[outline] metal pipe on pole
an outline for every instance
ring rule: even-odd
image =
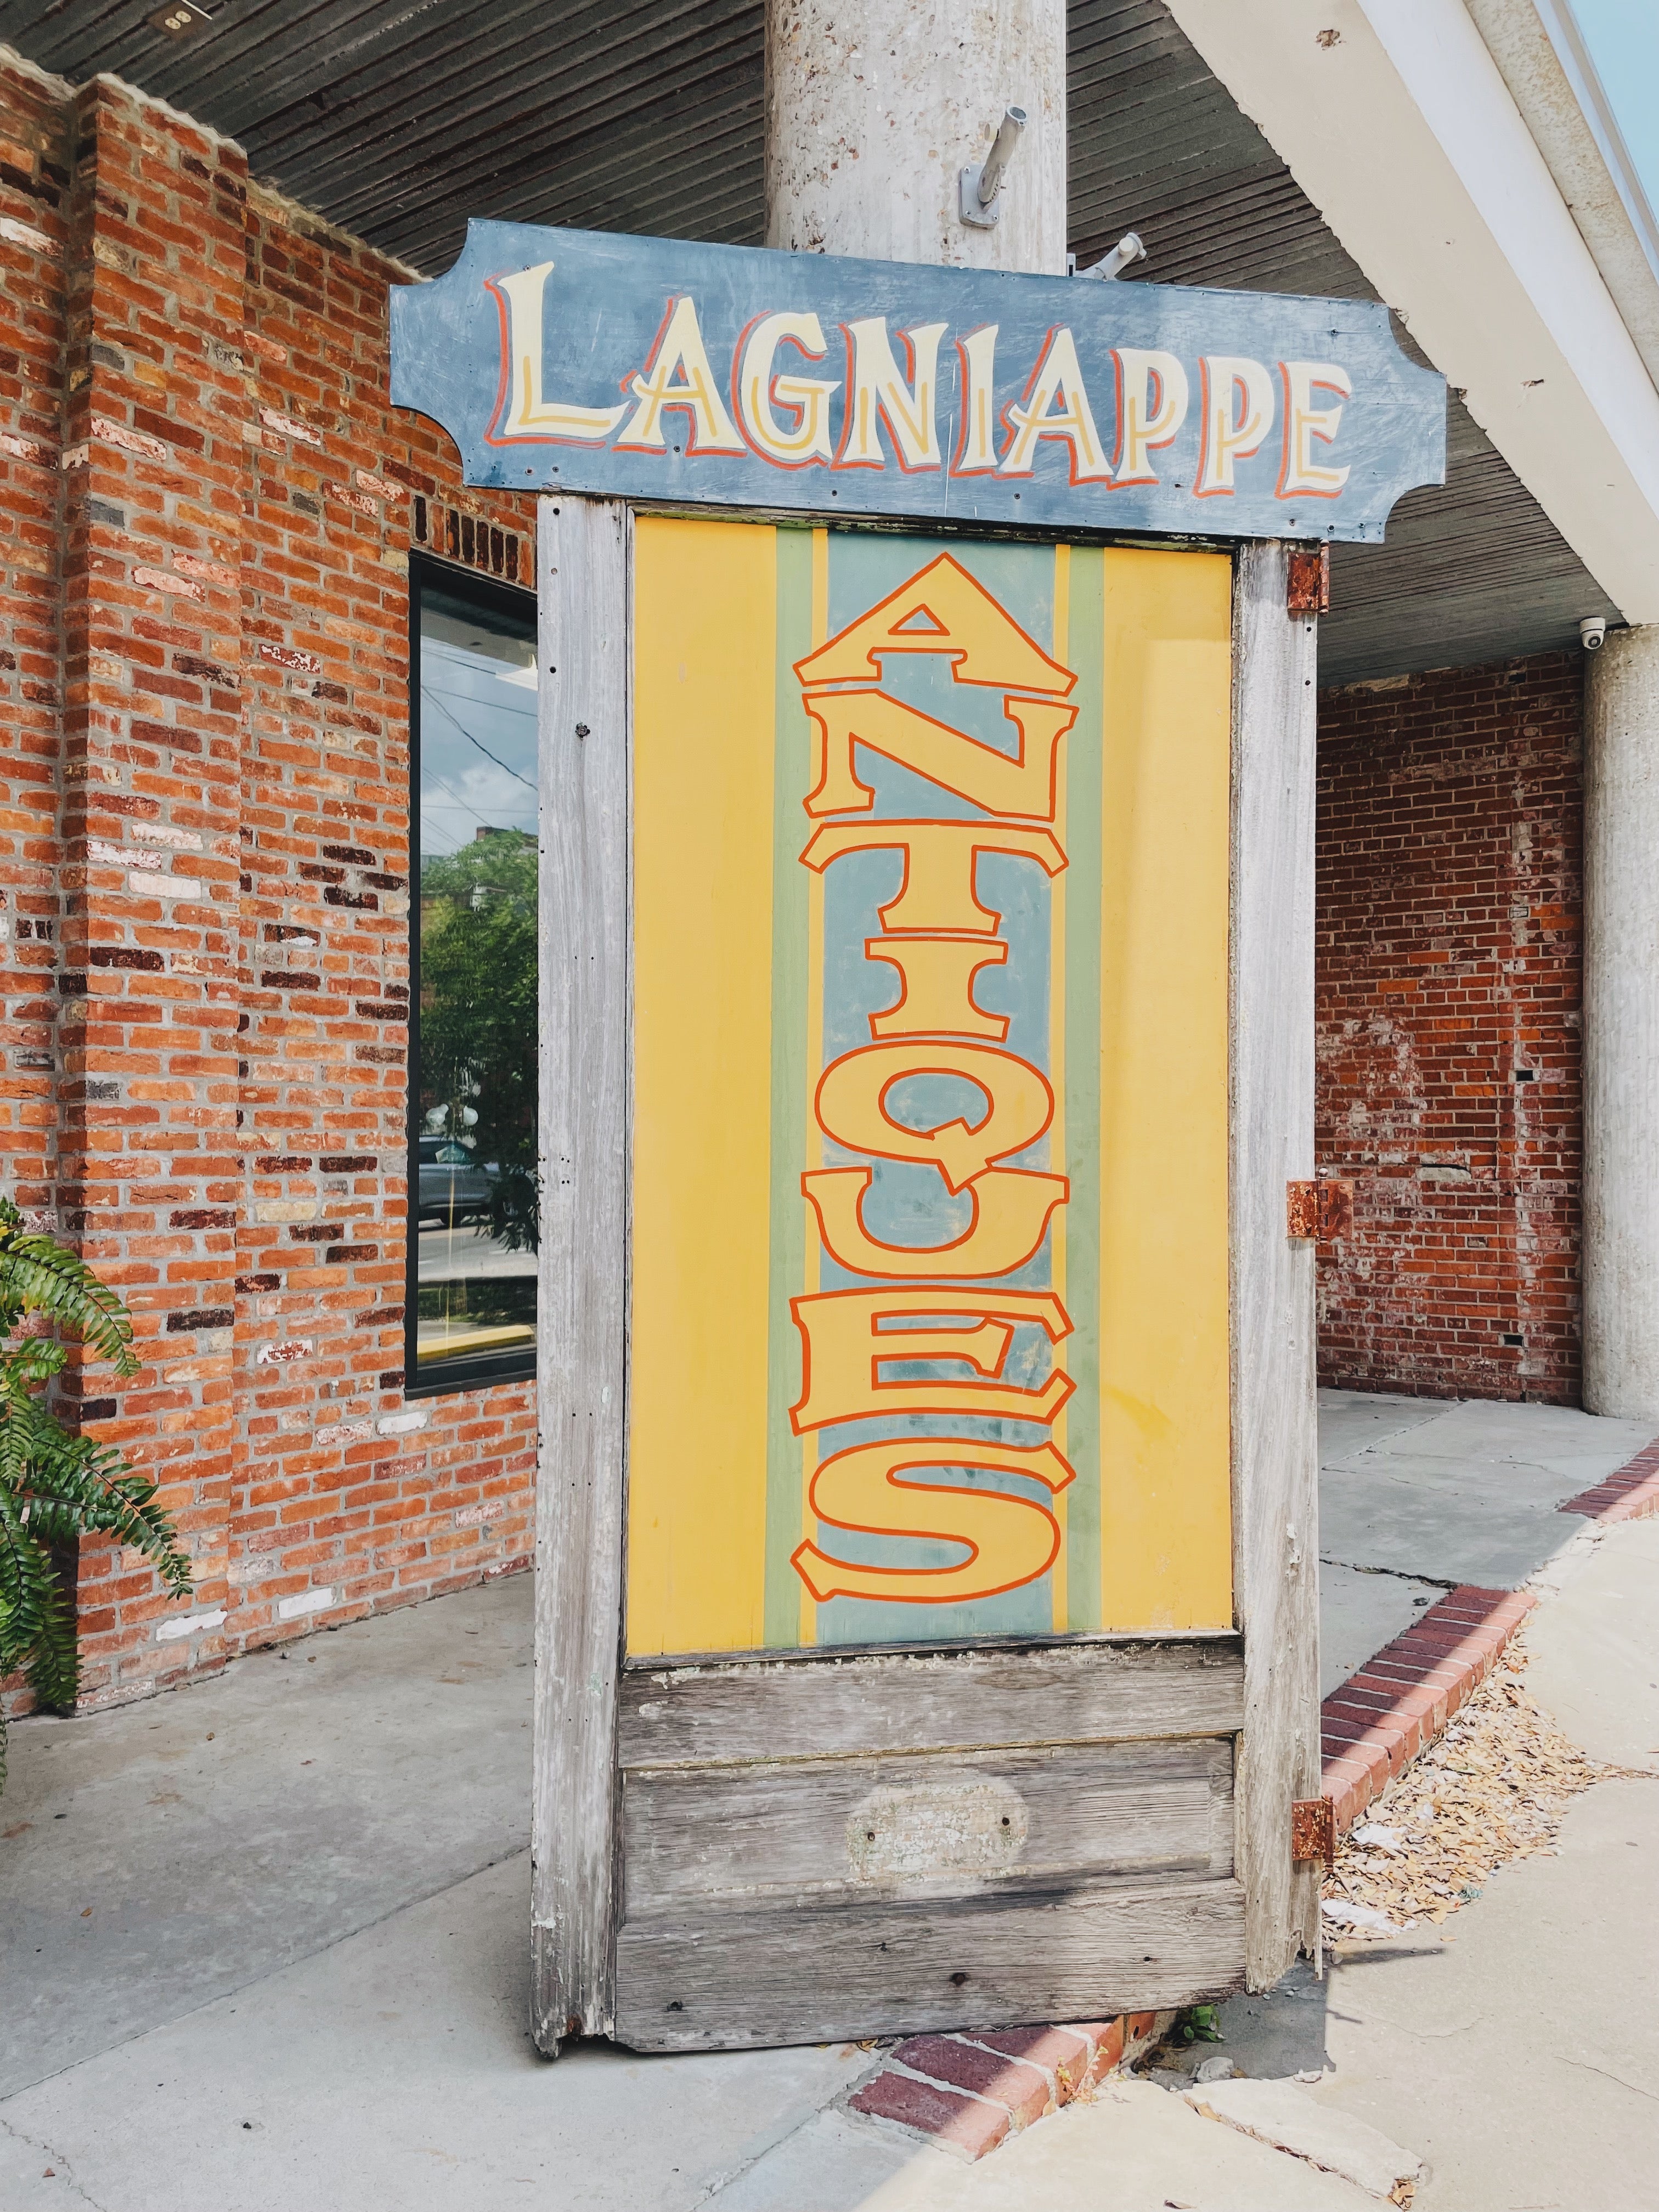
[[[769,0],[766,32],[766,244],[775,248],[1060,275],[1066,271],[1066,11],[1062,0],[998,0],[998,4],[915,6],[912,0]],[[968,167],[993,190],[964,222],[962,176]]]

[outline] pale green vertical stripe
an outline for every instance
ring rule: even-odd
[[[799,1339],[789,1313],[789,1300],[803,1290],[805,1247],[805,1205],[800,1188],[806,1115],[806,1006],[808,878],[799,860],[809,828],[802,805],[810,781],[810,732],[793,665],[811,649],[812,537],[806,529],[777,531],[777,644],[772,961],[771,1164],[767,1507],[764,1634],[767,1648],[795,1647],[800,1641],[800,1584],[790,1559],[802,1535],[802,1452],[788,1417],[800,1391]]]
[[[1100,548],[1073,547],[1071,552],[1067,663],[1079,676],[1072,696],[1079,708],[1067,757],[1066,847],[1066,1170],[1072,1182],[1066,1214],[1066,1307],[1074,1328],[1067,1363],[1078,1387],[1066,1408],[1066,1451],[1078,1477],[1067,1492],[1067,1621],[1070,1631],[1085,1632],[1101,1627],[1101,1486],[1099,1399],[1101,1051],[1101,898],[1103,712],[1104,562]]]

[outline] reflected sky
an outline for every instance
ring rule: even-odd
[[[420,664],[421,719],[420,844],[422,858],[455,852],[474,841],[481,827],[536,830],[536,673],[534,638],[494,634],[458,603],[423,604]]]
[[[457,878],[452,861],[501,832],[534,838],[538,830],[534,608],[487,607],[428,585],[422,592],[419,665],[419,833],[423,928],[469,927],[466,912],[454,918]],[[422,1373],[460,1362],[533,1350],[537,1261],[533,1249],[513,1249],[492,1230],[491,1206],[501,1184],[503,1163],[485,1155],[472,1131],[488,1119],[489,1054],[501,1047],[480,1041],[478,1064],[455,1098],[439,1095],[430,1056],[416,1075],[416,1358]],[[436,980],[444,964],[434,957],[422,969],[422,1014],[429,1025],[439,1007]],[[500,895],[483,868],[471,904]]]

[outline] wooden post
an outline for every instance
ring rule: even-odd
[[[1262,541],[1242,548],[1236,566],[1234,637],[1231,1206],[1235,1582],[1245,1655],[1245,1707],[1237,1780],[1237,1871],[1246,1894],[1246,1967],[1250,1988],[1270,1988],[1302,1950],[1319,1956],[1319,1868],[1291,1858],[1291,1803],[1320,1795],[1317,1474],[1314,1243],[1287,1237],[1286,1183],[1314,1176],[1314,921],[1316,617],[1287,611],[1288,547]]]
[[[542,1038],[538,1139],[541,1214],[538,1315],[538,1438],[532,1879],[532,2030],[538,2049],[555,2057],[564,2036],[610,2034],[613,2019],[611,1917],[615,1855],[615,1741],[622,1591],[624,1460],[629,957],[629,523],[622,503],[564,495],[539,501],[539,1008]]]

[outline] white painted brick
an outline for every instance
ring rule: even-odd
[[[178,1640],[220,1626],[227,1618],[223,1607],[182,1617],[164,1618],[156,1628],[156,1641],[162,1642]]]
[[[87,858],[88,863],[125,868],[134,864],[159,868],[165,856],[158,842],[155,846],[120,846],[94,838],[88,840]]]
[[[256,1364],[286,1364],[311,1356],[314,1348],[314,1340],[303,1339],[278,1342],[268,1341],[261,1343],[256,1354]]]
[[[425,1410],[410,1410],[379,1419],[376,1424],[378,1433],[383,1436],[393,1436],[410,1433],[428,1425],[429,1415]]]
[[[8,242],[33,252],[50,252],[53,251],[52,241],[42,232],[33,227],[9,217],[0,219],[0,237]]]
[[[317,1200],[281,1200],[257,1201],[253,1210],[255,1221],[261,1224],[280,1224],[310,1220],[316,1218],[319,1209]]]
[[[135,870],[129,872],[128,884],[135,892],[148,896],[201,902],[204,898],[204,884],[200,879]]]
[[[277,1619],[288,1620],[319,1613],[331,1607],[338,1602],[338,1594],[333,1587],[325,1587],[301,1593],[280,1601],[276,1608]]]

